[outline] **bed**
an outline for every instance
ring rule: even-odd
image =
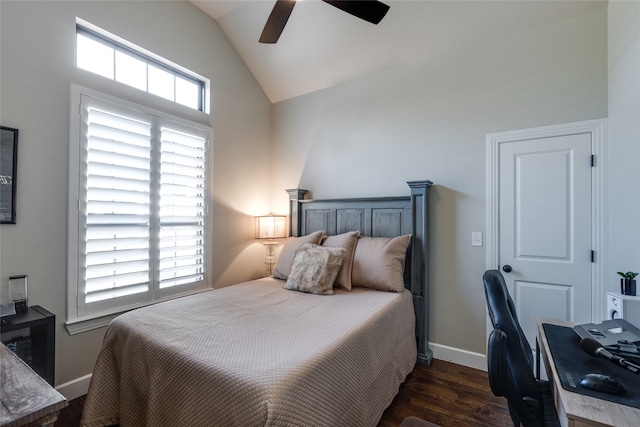
[[[85,401],[81,426],[263,426],[375,426],[416,362],[429,364],[433,355],[428,347],[427,326],[428,193],[431,181],[411,181],[408,197],[325,200],[305,200],[306,190],[290,190],[290,240],[285,244],[273,274],[285,267],[287,245],[307,240],[316,235],[324,235],[318,244],[307,243],[297,249],[287,280],[269,277],[178,299],[131,311],[116,318],[109,325]],[[350,290],[338,287],[327,290],[331,295],[286,290],[296,274],[308,272],[300,261],[300,255],[353,234],[355,229],[361,234],[353,251],[353,285]],[[380,242],[398,242],[408,235],[399,288],[387,293],[364,286],[361,281],[387,285],[387,270],[362,269],[371,258],[363,258],[368,243],[376,251]],[[336,253],[345,258],[342,248],[321,250]]]

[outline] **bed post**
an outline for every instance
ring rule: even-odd
[[[289,195],[289,236],[296,237],[300,237],[301,227],[301,211],[299,208],[299,202],[304,199],[306,193],[308,193],[308,190],[302,189],[288,189],[286,190]]]
[[[428,263],[429,251],[429,223],[428,218],[429,214],[428,193],[433,182],[426,180],[424,181],[413,181],[407,182],[411,190],[412,233],[413,245],[411,264],[411,287],[416,317],[416,332],[418,356],[418,362],[424,364],[430,364],[434,353],[428,348],[429,295],[428,281],[429,277]]]

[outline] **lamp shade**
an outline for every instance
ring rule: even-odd
[[[255,237],[258,239],[274,239],[286,237],[286,216],[278,216],[270,215],[268,216],[260,216],[255,218],[255,230],[256,232]]]

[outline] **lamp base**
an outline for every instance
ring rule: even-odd
[[[261,242],[265,247],[267,250],[267,255],[265,259],[264,263],[269,265],[269,275],[270,277],[273,273],[273,266],[275,263],[275,257],[273,254],[273,250],[278,244],[278,242],[274,241],[268,241],[264,242]]]

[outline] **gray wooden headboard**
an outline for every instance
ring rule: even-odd
[[[429,235],[428,212],[428,192],[433,183],[426,181],[411,181],[407,183],[410,188],[410,196],[400,197],[320,200],[304,199],[307,190],[299,189],[288,189],[290,201],[290,219],[289,224],[291,236],[301,236],[323,229],[328,236],[359,230],[364,236],[379,237],[393,237],[406,234],[412,234],[411,244],[408,250],[405,268],[405,287],[412,292],[416,318],[416,334],[419,363],[430,364],[434,355],[428,346],[428,277]]]

